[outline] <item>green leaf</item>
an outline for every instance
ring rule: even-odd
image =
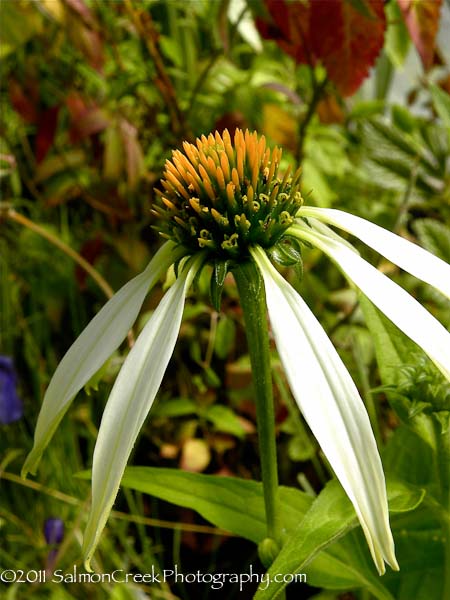
[[[446,262],[450,262],[450,227],[431,218],[424,219],[418,219],[414,221],[413,226],[414,230],[418,236],[421,243],[425,248]]]
[[[1,10],[0,31],[1,42],[0,49],[0,57],[2,58],[12,52],[16,51],[32,37],[41,33],[43,28],[42,18],[37,9],[32,3],[8,2],[2,2]]]
[[[393,596],[385,586],[385,578],[380,578],[373,568],[364,537],[361,531],[355,530],[319,554],[305,570],[307,576],[307,580],[310,585],[337,590],[338,589],[346,590],[358,588],[363,588],[380,600],[393,600]]]
[[[204,379],[207,385],[214,388],[218,388],[222,386],[222,382],[219,376],[211,367],[208,366],[203,369],[203,373]]]
[[[89,397],[94,390],[94,392],[98,391],[100,383],[109,371],[111,363],[113,360],[115,354],[111,355],[92,377],[89,380],[84,386],[84,390]]]
[[[384,100],[367,100],[363,101],[356,102],[351,111],[350,117],[354,119],[364,119],[368,117],[372,117],[375,115],[383,114],[386,104]]]
[[[277,244],[270,249],[269,254],[272,260],[281,266],[287,267],[296,265],[302,262],[302,256],[300,242],[291,236],[284,236]]]
[[[266,537],[265,514],[262,485],[255,481],[185,472],[180,470],[148,467],[127,467],[121,486],[152,495],[166,501],[195,510],[217,527],[224,529],[258,544]],[[355,564],[355,555],[351,552],[343,556],[338,544],[320,553],[307,567],[308,579],[335,589],[344,589],[368,585],[376,596],[385,600],[392,598],[385,593],[383,586],[375,584],[380,579],[375,574],[367,553],[368,566],[364,571],[359,564]],[[279,506],[281,518],[281,526],[288,544],[293,531],[298,531],[298,537],[302,537],[304,518],[313,501],[310,496],[296,489],[280,486],[279,491]],[[337,482],[332,482],[326,487],[335,491],[327,492],[328,501],[320,496],[320,505],[315,508],[310,520],[310,527],[316,524],[319,529],[322,521],[327,522],[326,514],[334,510],[334,502],[340,511],[333,521],[337,523],[342,513],[353,528],[358,524],[349,500]],[[410,511],[420,503],[423,497],[423,491],[400,484],[388,482],[388,494],[391,511]],[[89,478],[89,471],[77,475],[83,478]],[[310,541],[311,545],[316,534],[313,530]],[[344,522],[342,535],[347,529]]]
[[[385,7],[388,25],[385,36],[385,45],[384,49],[387,55],[394,66],[398,68],[402,67],[405,61],[410,45],[411,40],[403,19],[397,2],[391,1],[386,4]]]
[[[393,122],[396,127],[401,130],[408,134],[412,133],[417,126],[417,122],[409,110],[400,105],[396,104],[391,108]]]
[[[361,294],[359,302],[369,329],[372,335],[377,361],[382,382],[387,387],[386,392],[389,401],[401,419],[409,425],[428,444],[435,450],[436,447],[435,431],[430,417],[422,413],[415,416],[414,420],[410,418],[410,403],[394,392],[394,388],[407,382],[408,372],[402,367],[406,365],[416,364],[419,358],[424,356],[423,351],[407,337],[369,301],[367,297]]]
[[[415,600],[443,600],[443,574],[441,569],[431,568],[426,571],[413,572],[410,576],[405,577],[398,594],[395,600],[411,600],[412,597]],[[420,543],[417,540],[415,544]]]
[[[365,295],[360,294],[359,298],[359,302],[364,315],[367,326],[371,332],[382,382],[385,386],[394,385],[398,385],[405,376],[399,368],[403,365],[413,362],[417,354],[418,346],[411,341],[388,319],[379,311]]]
[[[286,573],[293,574],[302,572],[311,560],[322,550],[341,537],[357,525],[357,519],[350,501],[337,481],[330,481],[317,497],[297,529],[291,532],[288,539],[270,568],[268,573],[272,583],[266,590],[258,590],[255,596],[255,600],[267,600],[275,598],[286,587],[287,583],[275,581],[276,573]],[[422,502],[424,491],[410,488],[399,482],[388,483],[387,488],[390,512],[401,512],[414,509]]]
[[[213,306],[215,310],[220,311],[221,298],[225,281],[226,276],[228,272],[230,264],[230,261],[226,260],[216,260],[214,266],[214,270],[213,275],[211,278],[210,287],[210,291],[211,301]]]
[[[430,84],[430,90],[434,104],[435,108],[445,127],[449,130],[450,135],[450,95],[443,90],[435,84]]]
[[[236,333],[236,328],[234,320],[224,315],[221,317],[217,326],[214,348],[215,354],[222,360],[226,359],[234,346]]]
[[[176,399],[163,400],[158,403],[152,411],[151,416],[154,417],[175,417],[184,416],[197,413],[198,406],[193,400],[185,398],[174,398]]]
[[[316,448],[309,438],[304,435],[294,435],[290,440],[288,446],[288,452],[289,458],[293,461],[305,461],[309,460],[314,456],[316,452]]]
[[[206,409],[204,413],[205,418],[212,422],[217,430],[234,435],[240,438],[245,437],[245,430],[238,417],[229,407],[223,405],[215,404]]]
[[[262,487],[261,483],[249,480],[192,473],[171,469],[144,467],[127,467],[121,485],[159,498],[175,504],[195,510],[216,526],[234,533],[258,544],[266,537],[265,513]],[[289,532],[301,521],[313,500],[306,494],[292,488],[280,487],[279,492],[281,523],[282,528]]]

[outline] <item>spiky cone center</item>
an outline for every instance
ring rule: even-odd
[[[159,229],[162,235],[194,251],[205,248],[218,258],[247,258],[249,246],[257,244],[267,249],[275,245],[292,222],[303,202],[299,189],[299,170],[291,177],[289,167],[281,179],[278,174],[282,151],[276,147],[272,150],[267,148],[264,136],[258,137],[257,133],[237,129],[233,140],[226,129],[221,136],[218,132],[197,139],[195,144],[183,142],[183,151],[174,150],[171,160],[167,160],[161,182],[163,190],[155,190],[160,200],[153,209],[159,220]]]

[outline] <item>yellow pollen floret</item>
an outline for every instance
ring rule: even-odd
[[[226,179],[230,179],[230,166],[228,158],[226,154],[227,153],[221,153],[220,158],[220,164],[223,174]]]
[[[236,188],[240,188],[240,182],[238,173],[235,167],[232,170],[231,177],[232,181]]]
[[[221,168],[222,167],[217,167],[216,170],[216,176],[219,187],[223,190],[225,190],[225,181],[224,174]]]
[[[214,191],[211,184],[209,180],[204,180],[203,183],[205,190],[212,202],[215,202],[216,198]]]

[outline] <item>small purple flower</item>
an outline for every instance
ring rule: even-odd
[[[62,520],[58,518],[47,518],[44,524],[44,535],[48,545],[59,544],[62,542],[64,534],[64,524]]]
[[[20,419],[23,413],[23,404],[17,393],[17,377],[14,368],[12,359],[5,356],[0,356],[0,424],[9,424]]]

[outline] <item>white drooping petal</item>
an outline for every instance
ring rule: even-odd
[[[87,569],[115,499],[125,467],[139,432],[147,416],[159,388],[174,348],[180,327],[186,294],[199,265],[198,258],[190,268],[185,270],[165,295],[145,326],[127,357],[116,380],[104,411],[94,452],[92,474],[92,505],[84,538],[83,550]]]
[[[335,226],[353,235],[395,264],[412,275],[434,287],[450,299],[450,265],[419,246],[379,226],[357,216],[335,209],[331,209],[311,207],[302,207],[297,216],[312,217],[331,225]]]
[[[22,470],[23,477],[30,471],[34,474],[42,454],[75,396],[120,345],[135,321],[147,294],[161,276],[180,255],[172,242],[166,242],[153,258],[143,272],[131,280],[116,293],[103,307],[87,326],[69,349],[59,364],[48,386],[39,415],[36,427],[33,447],[26,460]]]
[[[347,277],[404,333],[413,341],[420,346],[441,371],[448,380],[450,380],[450,333],[419,303],[412,296],[345,245],[340,243],[336,240],[314,231],[305,225],[296,225],[291,228],[292,233],[319,248],[331,258],[340,268]]]
[[[256,247],[252,252],[264,279],[269,316],[278,351],[294,397],[299,407],[353,505],[362,527],[375,564],[380,574],[385,572],[384,561],[398,569],[389,522],[385,481],[381,462],[367,412],[354,383],[346,368],[323,329],[299,294],[279,274],[272,266],[262,250]]]

